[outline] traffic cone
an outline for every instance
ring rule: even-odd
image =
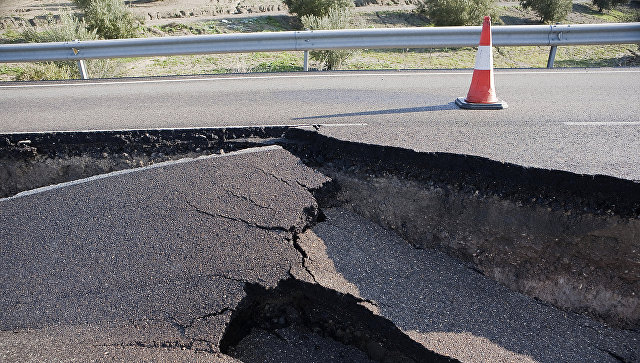
[[[485,16],[484,18],[480,40],[476,57],[474,71],[470,88],[466,98],[458,97],[455,102],[459,107],[467,109],[500,109],[507,108],[507,104],[497,99],[494,86],[492,47],[490,16]]]

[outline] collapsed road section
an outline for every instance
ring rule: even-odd
[[[640,230],[640,184],[604,176],[583,176],[564,172],[526,168],[463,155],[418,153],[408,150],[338,141],[309,130],[278,128],[237,128],[1,135],[0,159],[2,247],[1,352],[3,360],[70,357],[242,361],[313,361],[514,361],[638,360],[639,353]]]

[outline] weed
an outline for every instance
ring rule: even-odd
[[[284,72],[301,71],[303,67],[300,66],[297,61],[292,60],[280,59],[278,60],[261,62],[256,66],[251,69],[252,72]]]
[[[72,15],[68,12],[63,12],[57,21],[51,17],[48,20],[48,25],[39,30],[35,28],[28,28],[23,31],[20,36],[20,41],[41,43],[50,42],[60,42],[78,40],[88,40],[97,39],[97,35],[95,30],[88,30],[83,21]],[[71,79],[80,77],[77,63],[72,61],[57,61],[55,62],[40,62],[26,65],[20,72],[15,72],[15,79],[21,80]],[[87,72],[91,77],[102,78],[113,76],[115,73],[117,61],[106,59],[86,60]]]
[[[47,20],[47,24],[43,29],[29,28],[25,29],[21,34],[20,41],[41,43],[48,42],[59,42],[76,40],[88,40],[97,38],[96,32],[87,30],[83,21],[74,16],[70,12],[66,11],[60,15],[58,22],[51,15]],[[62,79],[79,78],[79,72],[75,62],[61,61],[54,62],[43,62],[28,64],[23,68],[21,72],[15,75],[16,80],[31,80]]]
[[[354,2],[351,0],[283,0],[289,9],[289,12],[301,19],[306,16],[324,17],[328,15],[332,9],[336,8],[341,9],[349,8],[354,6]]]
[[[0,36],[0,44],[13,43],[19,42],[23,39],[21,33],[13,29],[6,29]]]
[[[0,79],[2,79],[11,80],[20,78],[24,72],[25,72],[24,67],[12,65],[0,65]]]
[[[78,72],[72,62],[41,62],[39,63],[27,64],[21,73],[16,75],[16,80],[26,81],[27,80],[40,80],[63,79],[77,78]]]
[[[48,17],[46,26],[41,29],[35,28],[26,28],[21,34],[21,41],[28,42],[36,42],[40,43],[47,42],[59,42],[77,40],[88,40],[97,39],[96,31],[87,30],[85,23],[74,16],[70,12],[66,11],[60,15],[58,22],[51,16]]]
[[[157,27],[164,33],[171,35],[190,35],[213,34],[217,34],[221,32],[213,21],[209,21],[207,22],[186,24],[174,22]]]

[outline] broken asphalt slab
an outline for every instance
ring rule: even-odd
[[[449,361],[410,339],[390,322],[358,304],[358,299],[292,277],[308,275],[296,236],[315,223],[319,209],[311,192],[329,179],[304,165],[300,160],[277,146],[167,163],[108,174],[26,192],[1,200],[0,223],[3,227],[0,258],[2,289],[0,304],[0,358],[4,361],[27,361],[89,359],[197,361],[201,360],[234,361],[227,353],[241,355],[244,340],[254,330],[270,333],[286,326],[293,336],[288,344],[277,346],[275,362],[286,356],[292,362],[315,353],[319,362],[337,352],[340,360],[363,361],[388,357],[413,361]],[[313,344],[301,352],[298,341],[312,338]],[[351,327],[336,328],[336,322]],[[289,315],[279,316],[281,309]]]
[[[1,260],[3,293],[0,302],[0,321],[2,332],[2,360],[43,359],[70,359],[83,347],[95,347],[96,355],[104,350],[116,352],[131,346],[197,348],[214,355],[234,308],[245,297],[244,283],[258,283],[266,287],[275,287],[279,281],[288,277],[290,270],[300,267],[301,257],[292,244],[292,235],[302,230],[315,216],[317,208],[308,188],[319,187],[327,178],[304,166],[294,157],[277,147],[242,152],[224,157],[213,157],[112,175],[47,189],[1,201],[0,223],[3,227]],[[22,341],[34,339],[50,343],[45,351],[34,350],[22,351]],[[61,333],[76,343],[70,346],[56,338]],[[175,355],[190,361],[190,352]]]

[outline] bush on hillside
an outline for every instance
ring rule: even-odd
[[[352,13],[350,8],[342,8],[335,6],[328,10],[327,15],[320,17],[312,15],[303,16],[301,20],[304,27],[311,30],[329,29],[346,29],[350,27]],[[321,63],[323,67],[329,70],[334,70],[340,68],[346,59],[353,55],[356,51],[348,49],[342,50],[332,50],[310,51],[311,58]]]
[[[520,0],[521,6],[526,9],[529,8],[538,14],[543,23],[550,23],[559,22],[565,19],[572,8],[572,0]]]
[[[89,29],[95,30],[100,37],[108,39],[131,38],[136,36],[143,20],[137,17],[130,11],[122,0],[73,0],[76,5],[84,11],[84,19]]]
[[[76,40],[88,40],[97,39],[96,31],[87,30],[85,22],[67,12],[63,12],[60,16],[59,21],[51,16],[47,18],[47,25],[40,29],[33,27],[26,28],[22,33],[22,36],[26,42],[34,42],[38,43],[51,42],[60,42]]]
[[[340,9],[346,9],[354,6],[353,0],[284,0],[284,2],[287,6],[290,13],[295,15],[301,19],[306,16],[324,17],[328,15],[331,9],[337,8]]]
[[[484,16],[488,15],[497,20],[493,6],[493,0],[419,0],[417,8],[418,12],[425,15],[435,26],[453,26],[476,25],[482,24]]]
[[[50,16],[47,20],[48,24],[41,29],[31,28],[26,28],[21,34],[24,41],[29,42],[43,43],[50,42],[61,42],[77,40],[84,40],[97,39],[96,32],[87,30],[84,22],[73,16],[69,12],[65,12],[60,15],[59,21]],[[76,62],[60,61],[54,62],[42,62],[30,64],[26,66],[23,72],[18,75],[17,80],[71,79],[80,77]]]
[[[41,29],[31,28],[25,29],[21,34],[24,41],[41,43],[50,42],[62,42],[78,40],[93,40],[98,38],[95,30],[88,30],[84,22],[68,12],[63,12],[58,21],[51,16],[48,20],[48,24]],[[42,80],[79,78],[80,76],[76,61],[56,61],[54,62],[40,62],[27,65],[17,78],[19,80]],[[114,70],[114,62],[110,60],[88,60],[86,62],[89,74],[95,77],[105,77],[113,74]]]
[[[606,9],[611,9],[619,5],[625,4],[629,2],[628,0],[592,0],[593,4],[598,7],[599,11],[602,12]]]

